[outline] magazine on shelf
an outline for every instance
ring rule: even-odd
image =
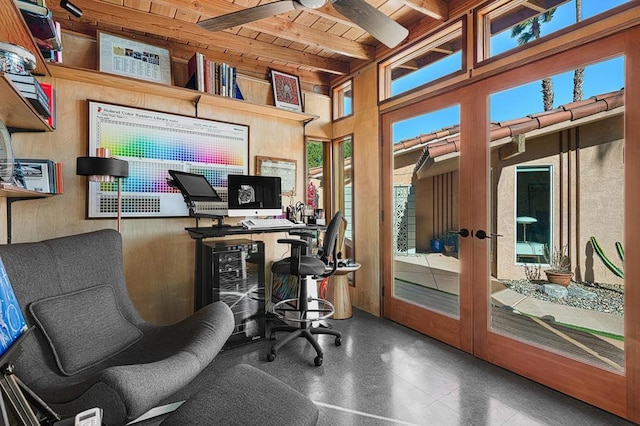
[[[26,22],[40,49],[48,50],[50,49],[57,50],[61,50],[62,46],[59,29],[53,19],[51,11],[46,7],[24,0],[16,0],[16,4],[20,10]]]
[[[52,160],[40,159],[15,159],[23,180],[25,189],[45,193],[55,193],[56,183],[55,168],[55,164]]]

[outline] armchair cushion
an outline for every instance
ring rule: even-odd
[[[70,376],[90,368],[123,351],[142,338],[143,332],[125,318],[118,307],[113,289],[106,284],[43,299],[30,304],[29,309],[35,320],[42,330],[52,350],[57,364],[63,374]]]

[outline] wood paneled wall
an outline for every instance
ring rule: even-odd
[[[350,287],[352,304],[359,308],[376,315],[380,315],[381,301],[380,268],[380,169],[379,136],[379,116],[376,96],[377,72],[375,66],[371,66],[353,75],[354,114],[333,124],[333,137],[338,138],[349,135],[353,135],[353,163],[354,177],[353,194],[355,253],[355,260],[363,266],[355,274],[355,287]]]
[[[116,228],[115,219],[86,219],[87,178],[75,175],[75,159],[88,153],[88,99],[190,116],[194,116],[194,107],[192,103],[150,94],[115,89],[101,85],[99,80],[93,84],[81,83],[59,78],[49,78],[57,91],[58,127],[53,133],[17,133],[12,136],[16,157],[29,158],[45,158],[64,163],[64,194],[45,199],[28,200],[12,203],[12,243],[40,240],[105,228]],[[165,218],[143,219],[125,218],[122,222],[125,273],[130,294],[136,307],[145,319],[160,324],[168,324],[181,320],[193,311],[194,243],[183,228],[194,225],[194,220],[189,218]],[[292,158],[300,165],[304,165],[304,124],[298,121],[216,107],[210,102],[197,108],[199,117],[248,125],[250,129],[250,172],[254,173],[254,160],[256,155]],[[285,234],[254,235],[265,242],[268,258],[280,258],[287,250],[275,242]],[[304,188],[302,166],[298,174],[297,188]],[[330,116],[327,110],[310,112],[326,117]],[[305,193],[299,190],[295,200],[301,200]],[[326,103],[317,102],[311,104],[322,105]]]

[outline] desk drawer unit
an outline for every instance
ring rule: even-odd
[[[242,344],[261,339],[265,337],[265,317],[264,313],[265,277],[264,243],[260,241],[254,241],[246,239],[212,241],[203,243],[203,266],[205,270],[203,286],[201,293],[205,304],[221,300],[231,307],[235,318],[235,325],[233,333],[223,348],[227,349]]]

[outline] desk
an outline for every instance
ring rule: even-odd
[[[185,228],[191,238],[195,240],[195,264],[194,287],[194,310],[198,310],[207,303],[208,291],[204,285],[210,280],[211,272],[210,267],[204,267],[208,259],[203,249],[203,240],[209,238],[218,238],[226,236],[231,236],[270,233],[287,232],[293,229],[298,230],[319,231],[327,228],[323,225],[310,225],[303,227],[262,228],[248,229],[241,226],[223,226],[201,227],[189,227]]]
[[[327,299],[334,305],[335,311],[332,319],[349,319],[352,315],[352,305],[350,299],[348,279],[347,274],[357,271],[362,266],[356,263],[349,266],[339,267],[330,279],[330,285],[327,290]]]

